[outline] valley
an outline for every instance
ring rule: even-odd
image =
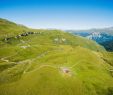
[[[111,26],[110,28],[96,29],[82,30],[66,30],[66,32],[73,33],[71,34],[78,35],[84,37],[85,37],[90,40],[94,40],[95,41],[101,45],[105,47],[104,48],[108,51],[111,51],[112,53],[113,49],[113,29]]]

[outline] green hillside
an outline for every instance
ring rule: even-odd
[[[84,38],[83,37],[75,36],[71,34],[58,30],[37,30],[27,28],[24,26],[19,26],[16,24],[12,22],[10,22],[6,20],[0,19],[0,31],[1,35],[0,44],[0,95],[113,95],[113,75],[112,70],[113,72],[113,53],[110,53],[106,51],[103,47],[99,45],[95,42]],[[11,36],[6,36],[6,35],[10,35]]]
[[[23,32],[28,30],[28,28],[22,25],[14,23],[5,19],[0,18],[0,38],[3,37],[9,37],[13,35],[20,34],[18,33],[23,33]]]

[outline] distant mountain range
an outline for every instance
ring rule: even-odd
[[[67,32],[69,32],[75,35],[77,35],[85,37],[88,39],[93,40],[102,45],[107,49],[105,50],[112,51],[113,51],[113,27],[109,27],[111,28],[97,29],[83,30],[77,30],[79,31],[75,30],[76,31],[72,30],[68,30]]]

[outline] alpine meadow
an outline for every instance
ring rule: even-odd
[[[113,54],[112,52],[108,52],[101,46],[95,42],[84,38],[79,36],[77,36],[58,30],[42,30],[30,29],[24,26],[21,26],[3,19],[0,19],[0,35],[1,33],[0,42],[0,95],[112,95],[113,93],[113,75],[112,70],[113,72]]]
[[[51,0],[1,0],[0,3],[0,95],[113,95],[113,19],[112,21],[113,13],[113,0]]]

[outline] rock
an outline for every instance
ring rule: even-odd
[[[65,42],[67,40],[64,38],[62,38],[62,41]]]

